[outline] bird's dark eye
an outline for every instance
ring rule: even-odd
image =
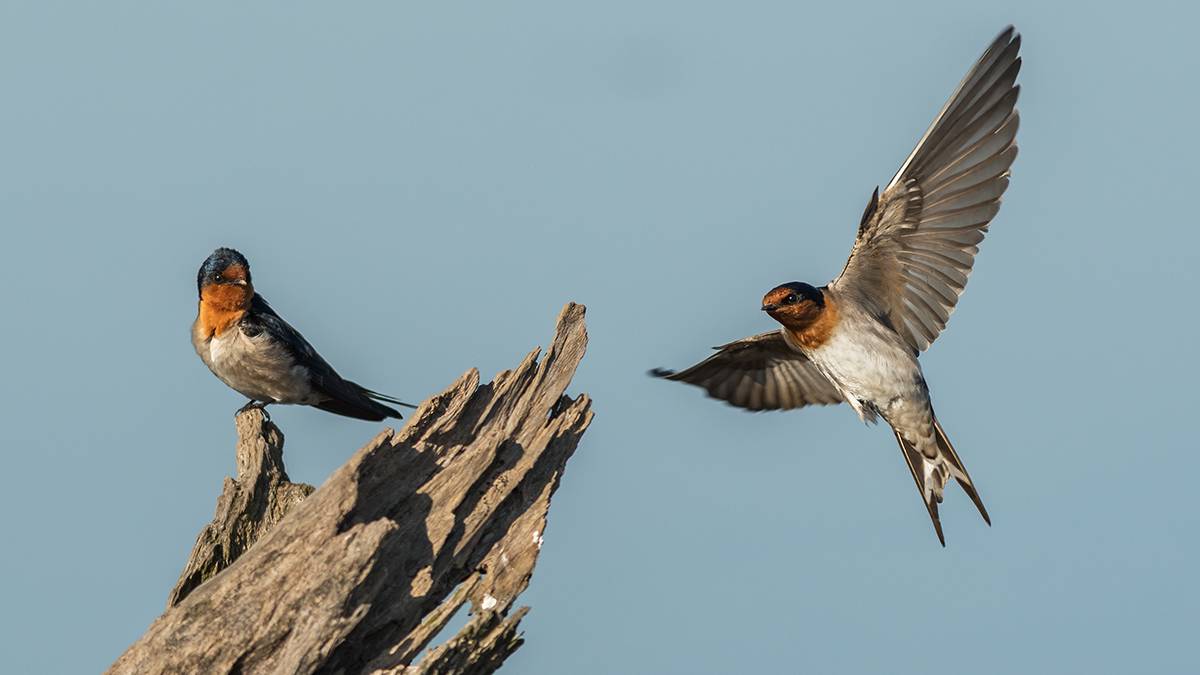
[[[215,281],[219,282],[223,281],[223,275],[219,273],[215,275]]]
[[[797,295],[793,293],[788,295],[784,300],[784,304],[795,304],[799,299]]]

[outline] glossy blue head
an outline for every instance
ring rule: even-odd
[[[249,286],[251,282],[250,269],[247,259],[239,252],[233,249],[223,247],[217,249],[204,261],[199,270],[197,278],[198,291],[203,295],[203,288],[214,285],[228,285]]]
[[[790,282],[776,287],[765,295],[762,302],[762,310],[771,312],[808,303],[817,309],[823,308],[825,303],[824,295],[821,290],[803,282]]]

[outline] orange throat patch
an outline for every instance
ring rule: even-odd
[[[212,285],[204,288],[201,293],[196,328],[199,337],[206,340],[219,336],[240,320],[248,310],[254,292],[250,286],[226,285]]]
[[[806,350],[814,350],[827,343],[836,329],[840,319],[837,304],[827,292],[824,296],[824,307],[815,312],[809,314],[812,318],[805,321],[789,322],[782,322],[791,342]]]

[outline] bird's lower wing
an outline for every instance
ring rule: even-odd
[[[653,376],[695,385],[705,389],[710,396],[727,402],[735,406],[754,411],[793,409],[808,405],[841,403],[844,399],[840,392],[816,367],[808,358],[787,346],[780,330],[732,342],[717,348],[717,353],[696,365],[678,372],[662,369],[649,371]]]

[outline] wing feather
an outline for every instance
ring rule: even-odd
[[[726,401],[732,405],[754,411],[792,409],[810,405],[835,404],[843,401],[842,395],[808,358],[787,345],[780,331],[773,331],[730,343],[717,348],[717,353],[697,364],[680,372],[658,369],[650,371],[654,376],[695,385],[705,389],[711,397]]]
[[[943,330],[966,285],[979,247],[1009,185],[1009,171],[1017,153],[1016,136],[1020,121],[1017,111],[1020,37],[1010,26],[997,37],[968,73],[883,192],[871,197],[847,264],[832,286],[855,297],[896,329],[916,353],[927,348]]]
[[[399,418],[398,412],[373,400],[377,399],[410,407],[415,407],[366,389],[355,383],[342,378],[302,335],[276,312],[262,296],[256,293],[252,299],[251,311],[244,320],[244,330],[253,335],[260,331],[267,331],[278,345],[287,350],[293,362],[307,369],[309,378],[313,387],[330,399],[315,405],[338,414],[370,420],[380,420],[388,416]]]

